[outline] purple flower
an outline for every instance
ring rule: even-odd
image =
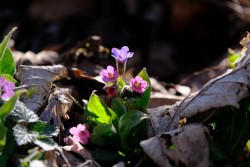
[[[15,86],[13,82],[5,81],[7,80],[3,77],[0,77],[0,89],[1,95],[0,97],[6,99],[11,98],[9,97],[13,96],[14,92],[13,90]]]
[[[117,71],[116,71],[114,67],[109,65],[107,68],[108,69],[102,69],[100,72],[101,77],[102,75],[102,80],[105,82],[116,82],[119,75]]]
[[[85,125],[81,124],[78,124],[77,127],[74,127],[70,128],[69,132],[73,135],[73,141],[75,142],[79,142],[83,144],[87,144],[88,143],[88,139],[90,136],[90,134]]]
[[[140,77],[138,76],[134,77],[136,78],[131,78],[130,81],[130,85],[133,90],[134,91],[140,93],[144,93],[147,87],[148,87],[148,83]]]
[[[112,55],[117,61],[125,63],[123,62],[126,62],[127,59],[132,57],[134,54],[133,52],[129,52],[129,48],[126,46],[124,46],[120,49],[116,48],[112,48]]]

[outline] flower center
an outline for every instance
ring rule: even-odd
[[[111,78],[115,77],[114,76],[114,74],[112,73],[108,73],[108,77]]]
[[[140,88],[141,84],[137,82],[134,83],[135,87]]]

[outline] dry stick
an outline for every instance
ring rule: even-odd
[[[56,149],[60,154],[62,157],[64,161],[67,165],[68,167],[72,167],[71,166],[68,160],[63,152],[61,148],[57,147],[56,148]]]
[[[86,160],[85,162],[77,166],[78,167],[83,167],[87,166],[88,167],[88,166],[93,164],[97,166],[95,167],[101,167],[98,163],[92,160]]]
[[[135,167],[139,167],[144,160],[145,160],[146,156],[144,155],[135,166]]]
[[[79,107],[82,109],[83,108],[80,103],[76,100],[75,99],[75,98],[71,96],[68,92],[66,92],[67,96]]]

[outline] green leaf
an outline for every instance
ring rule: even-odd
[[[0,156],[0,163],[2,167],[5,167],[7,162],[9,159],[9,158],[12,154],[15,148],[15,141],[13,136],[13,132],[11,128],[9,129],[8,130],[6,135],[7,137],[6,144],[3,149],[2,154]]]
[[[34,142],[39,136],[38,132],[31,131],[27,131],[29,130],[24,126],[18,124],[13,127],[13,134],[15,137],[15,139],[18,145],[24,145],[31,142]]]
[[[16,29],[16,27],[12,29],[4,39],[0,45],[0,74],[8,74],[13,75],[15,70],[15,64],[14,59],[9,48],[8,47],[8,42],[12,34]]]
[[[10,113],[14,108],[15,104],[19,97],[24,91],[25,93],[25,90],[18,90],[20,91],[16,91],[14,95],[10,98],[12,99],[10,99],[1,106],[0,111],[0,119],[4,121],[5,117],[9,115]]]
[[[145,68],[137,75],[139,76],[144,80],[148,82],[149,86],[148,87],[144,93],[142,97],[138,98],[139,99],[135,101],[130,107],[132,107],[134,109],[139,109],[143,111],[145,111],[149,103],[150,100],[151,88],[152,90],[150,80]]]
[[[11,28],[13,29],[9,32],[7,36],[5,36],[3,41],[1,42],[0,47],[0,59],[1,61],[2,57],[4,54],[6,50],[8,43],[9,40],[12,34],[17,28],[15,27],[13,28]]]
[[[56,136],[59,134],[59,129],[48,123],[43,121],[40,121],[33,123],[29,129],[32,131],[34,131],[38,132],[40,136],[45,136],[49,137]]]
[[[23,103],[18,100],[17,100],[16,104],[14,108],[13,113],[12,111],[8,118],[13,121],[13,122],[18,123],[22,122],[29,123],[35,122],[39,120],[39,118],[35,112],[33,111],[32,111],[26,107],[24,103]]]
[[[12,76],[14,74],[15,70],[15,64],[14,59],[11,52],[9,48],[6,48],[4,55],[3,55],[1,60],[0,61],[0,74],[8,74]]]
[[[90,150],[91,154],[96,161],[112,162],[116,162],[121,161],[121,159],[125,158],[124,157],[120,155],[117,151],[109,150],[105,150],[98,148],[95,147],[93,150]]]
[[[228,61],[230,68],[234,69],[235,67],[235,63],[237,59],[239,59],[240,56],[233,50],[232,49],[228,49],[229,54]]]
[[[148,118],[147,114],[144,113],[140,111],[136,110],[133,110],[128,112],[121,117],[119,121],[119,132],[118,130],[120,137],[121,135],[122,140],[125,140],[133,128],[134,128],[142,122],[143,120]]]
[[[235,110],[237,111],[232,112],[232,119],[230,131],[231,132],[230,137],[228,140],[230,140],[231,144],[230,145],[230,152],[232,157],[240,157],[245,147],[247,142],[250,137],[249,132],[250,124],[249,120],[247,120],[246,114],[250,114],[245,112],[248,111],[249,104],[250,104],[249,100],[245,100],[247,99],[240,101],[240,107],[239,111]]]
[[[22,92],[23,94],[24,90],[20,90],[18,91],[13,95],[11,99],[10,99],[1,106],[0,111],[0,133],[1,131],[0,136],[0,153],[2,152],[3,146],[4,146],[6,141],[5,142],[6,138],[6,131],[7,131],[4,124],[5,120],[5,119],[10,113],[13,109],[15,105],[16,102],[21,94]]]
[[[127,111],[125,104],[120,100],[122,99],[115,98],[113,99],[112,100],[111,107],[114,112],[115,112],[119,119],[123,114],[125,114]]]
[[[92,95],[90,97],[87,109],[90,113],[91,120],[97,123],[110,124],[110,123],[114,124],[114,126],[118,127],[118,119],[116,114],[95,94],[93,92]]]
[[[4,125],[4,124],[0,118],[0,133],[1,131],[0,136],[0,156],[1,154],[3,149],[6,143],[6,132],[7,130],[5,126]]]
[[[90,139],[95,145],[102,146],[106,144],[111,144],[115,145],[119,144],[118,139],[117,133],[115,127],[111,124],[98,124],[94,129],[92,134],[91,135]]]
[[[53,150],[58,147],[57,143],[55,143],[55,141],[51,138],[44,136],[42,137],[36,138],[38,139],[34,141],[34,145],[35,144],[42,148],[43,150],[48,151]]]
[[[89,110],[88,109],[88,101],[84,99],[82,100],[84,105],[83,106],[84,113],[83,114],[83,122],[87,124],[93,124],[93,122],[91,120],[91,114]]]

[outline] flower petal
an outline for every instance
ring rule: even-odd
[[[107,70],[103,69],[100,71],[100,75],[103,76],[107,76],[108,74]]]
[[[130,80],[130,86],[132,87],[134,84],[135,80],[136,79],[132,78]]]
[[[128,52],[126,56],[128,58],[129,58],[133,57],[134,53],[135,52]]]
[[[76,134],[80,133],[79,132],[77,128],[76,127],[72,127],[72,129],[71,127],[69,131],[72,135]]]
[[[127,56],[127,52],[128,54],[129,48],[127,46],[123,46],[120,51],[120,55],[124,58],[128,57]]]
[[[80,142],[83,144],[87,144],[88,142],[88,138],[84,136],[80,136]]]
[[[113,57],[115,58],[119,57],[120,53],[120,50],[117,48],[112,48],[111,52]]]
[[[72,140],[73,138],[74,143],[75,141],[76,143],[81,141],[80,137],[77,135],[73,135]]]
[[[14,95],[14,91],[12,90],[5,92],[1,95],[1,98],[6,99],[12,97]]]
[[[136,76],[135,79],[135,81],[140,82],[138,83],[142,82],[143,79],[139,76]]]
[[[6,91],[13,90],[15,86],[13,82],[7,82],[3,85],[3,89],[2,87],[3,91]]]
[[[0,83],[1,87],[3,85],[5,85],[6,81],[7,80],[3,77],[0,77]]]
[[[90,134],[88,130],[87,129],[84,131],[87,138],[91,137],[90,136]]]
[[[127,46],[123,46],[121,49],[121,51],[128,52],[129,52],[129,48]]]
[[[77,127],[78,131],[85,131],[86,129],[85,125],[81,124],[78,124]]]
[[[107,67],[107,72],[113,74],[115,70],[116,69],[112,66],[110,65],[108,66]]]

